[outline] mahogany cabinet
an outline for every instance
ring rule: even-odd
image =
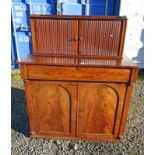
[[[26,57],[19,62],[22,79],[24,80],[25,86],[28,113],[30,128],[30,135],[33,137],[44,137],[66,139],[83,139],[103,141],[120,141],[125,131],[125,127],[130,100],[131,97],[133,84],[136,80],[138,71],[138,67],[130,60],[123,56],[123,48],[126,25],[126,17],[95,17],[63,16],[47,16],[33,15],[31,18],[31,24],[33,51],[33,54]]]
[[[81,64],[75,65],[70,63],[61,65],[60,61],[65,58],[55,58],[54,60],[48,57],[31,56],[20,62],[20,68],[22,77],[25,83],[27,103],[30,127],[30,132],[32,137],[49,137],[54,138],[77,139],[84,139],[108,141],[119,141],[120,137],[124,134],[127,115],[133,84],[136,80],[138,69],[135,65],[125,58],[119,63],[115,60],[104,60],[98,65],[92,64],[91,60],[87,60],[91,64]],[[66,62],[70,62],[68,58],[66,58]],[[59,62],[59,64],[55,63]]]

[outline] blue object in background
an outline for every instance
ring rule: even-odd
[[[12,69],[15,69],[19,67],[16,65],[16,61],[19,60],[27,55],[32,53],[32,44],[31,40],[30,23],[30,19],[29,21],[30,14],[51,14],[72,15],[90,15],[92,16],[97,15],[95,16],[104,15],[119,15],[120,1],[121,0],[12,0],[12,8],[11,35],[12,46],[11,53],[11,64]]]
[[[11,39],[12,43],[11,56],[11,64],[12,69],[14,69],[18,67],[16,64],[16,61],[19,60],[27,55],[32,53],[32,44],[31,40],[30,23],[30,19],[29,21],[30,14],[55,14],[58,12],[56,11],[57,5],[56,0],[50,1],[52,0],[13,0],[12,3],[12,17],[11,26],[12,34]]]
[[[121,0],[59,0],[58,7],[59,8],[58,12],[59,14],[68,15],[88,15],[92,16],[115,15],[119,15],[120,1]]]

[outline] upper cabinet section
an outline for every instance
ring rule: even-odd
[[[107,16],[63,16],[57,15],[53,16],[41,15],[32,15],[31,18],[32,44],[33,42],[33,55],[40,55],[44,54],[51,55],[67,55],[75,56],[77,55],[86,56],[115,57],[122,58],[123,50],[127,19],[125,17]]]

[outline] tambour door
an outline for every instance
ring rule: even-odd
[[[26,81],[26,88],[27,102],[29,118],[31,135],[35,137],[39,136],[64,137],[75,137],[76,123],[76,102],[77,96],[76,98],[77,90],[77,84],[75,83],[73,84],[69,82],[62,82],[40,81]]]
[[[35,18],[31,17],[31,26],[32,36],[33,50],[33,54],[73,54],[77,53],[78,39],[78,20],[71,19],[67,19],[47,18],[39,17],[41,18]]]
[[[122,51],[121,47],[123,42],[125,32],[123,30],[125,27],[125,22],[120,20],[97,20],[93,19],[95,20],[80,20],[79,23],[80,30],[79,31],[79,53],[82,55],[87,55],[106,56],[117,56],[121,55]]]
[[[123,107],[124,101],[125,92],[126,88],[125,84],[102,83],[78,83],[78,128],[77,133],[78,137],[86,139],[107,140],[111,139],[115,139],[118,137],[119,129]]]

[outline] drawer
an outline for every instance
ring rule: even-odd
[[[80,81],[96,81],[119,82],[128,82],[130,78],[130,69],[126,69],[108,68],[102,68],[84,67],[71,67],[57,66],[53,66],[35,65],[27,65],[26,69],[27,71],[27,79],[33,79],[52,80],[61,80]]]

